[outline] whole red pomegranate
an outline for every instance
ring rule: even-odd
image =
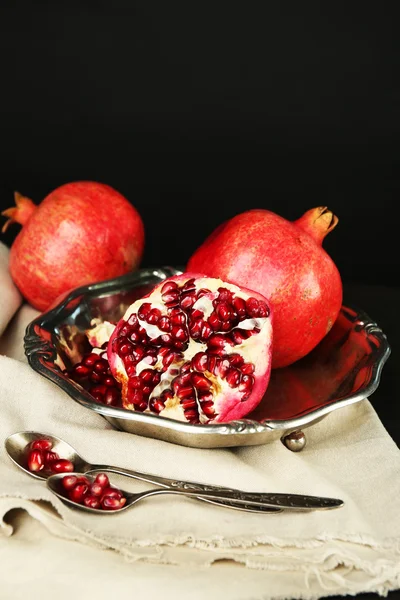
[[[14,221],[24,226],[12,245],[10,255],[10,271],[14,282],[31,305],[40,310],[45,310],[62,294],[77,286],[112,278],[126,273],[138,267],[142,256],[144,244],[144,227],[139,213],[121,194],[109,186],[95,182],[84,181],[65,184],[53,191],[37,206],[28,198],[15,194],[16,207],[8,209],[1,214],[10,218],[3,227],[3,231]]]
[[[108,343],[108,359],[112,373],[122,386],[122,401],[124,408],[142,412],[152,412],[165,417],[192,423],[213,423],[238,419],[249,413],[261,400],[268,385],[271,365],[272,321],[269,304],[260,294],[216,279],[190,273],[186,273],[167,280],[159,285],[146,297],[134,302],[117,325]]]
[[[298,221],[290,222],[270,211],[258,209],[239,214],[216,229],[192,256],[188,263],[188,270],[199,272],[212,277],[220,277],[225,280],[257,290],[269,300],[274,310],[274,340],[272,368],[282,367],[292,363],[309,353],[331,329],[341,307],[342,299],[342,287],[340,275],[333,261],[322,248],[322,240],[336,226],[338,219],[325,206],[308,210]]]

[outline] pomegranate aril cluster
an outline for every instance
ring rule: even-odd
[[[110,485],[108,477],[105,473],[99,473],[92,483],[86,476],[71,475],[67,475],[62,478],[62,485],[68,498],[73,501],[93,509],[105,510],[110,511],[122,508],[126,503],[126,498],[120,490]]]
[[[113,376],[111,372],[107,358],[107,351],[103,348],[100,353],[91,352],[86,354],[79,363],[75,364],[69,373],[70,378],[86,387],[89,392],[97,402],[110,406],[121,406],[121,397],[120,386]]]
[[[70,461],[59,456],[56,452],[52,451],[52,442],[46,439],[37,439],[27,445],[27,468],[32,472],[47,471],[53,473],[72,472],[74,469],[74,464]]]
[[[220,286],[216,293],[206,288],[196,289],[195,279],[190,279],[180,286],[176,281],[167,281],[161,288],[161,302],[152,304],[151,299],[145,299],[138,309],[122,324],[112,342],[112,349],[123,363],[127,376],[127,383],[123,395],[124,406],[141,412],[148,411],[158,414],[173,404],[174,398],[178,398],[186,420],[192,423],[205,423],[216,417],[214,402],[216,392],[217,380],[223,379],[231,389],[237,391],[242,402],[250,396],[254,383],[254,364],[244,361],[240,347],[235,353],[235,346],[239,346],[252,336],[260,333],[260,320],[269,316],[269,308],[266,303],[253,297],[245,300],[226,288]],[[199,345],[199,352],[190,352],[191,360],[185,360],[185,352],[193,342]]]

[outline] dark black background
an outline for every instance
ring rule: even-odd
[[[327,204],[339,217],[340,224],[324,243],[338,265],[345,281],[399,285],[399,259],[396,251],[400,122],[399,45],[396,41],[394,3],[355,4],[284,2],[217,6],[205,3],[149,1],[101,2],[2,2],[0,25],[1,86],[0,199],[3,208],[11,204],[14,188],[38,201],[56,186],[71,180],[96,179],[116,187],[142,212],[148,241],[143,265],[184,262],[215,225],[235,214],[253,207],[269,208],[293,220],[310,207]],[[18,228],[3,238],[10,244]]]
[[[400,338],[398,316],[400,276],[398,244],[398,217],[400,145],[400,45],[397,40],[395,3],[305,3],[299,2],[227,3],[146,1],[3,2],[0,7],[0,165],[0,207],[11,206],[15,188],[38,202],[54,188],[71,180],[90,179],[110,184],[123,193],[142,214],[148,238],[143,265],[185,264],[191,253],[220,222],[251,207],[267,208],[293,220],[312,206],[327,205],[339,216],[340,223],[324,244],[341,271],[345,285],[345,300],[369,311],[387,333],[395,352]],[[399,381],[394,351],[372,400],[391,436],[400,441]],[[10,245],[18,230],[17,226],[2,238]]]

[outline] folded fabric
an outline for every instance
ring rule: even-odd
[[[10,320],[22,303],[22,298],[18,290],[12,281],[8,266],[9,264],[9,251],[7,247],[0,242],[0,336],[2,335]]]
[[[386,432],[370,403],[366,400],[335,412],[307,431],[308,445],[301,453],[291,453],[278,441],[263,446],[208,450],[183,447],[114,430],[102,417],[77,404],[56,386],[33,371],[22,356],[22,337],[25,326],[35,313],[24,306],[6,332],[2,343],[7,355],[0,355],[1,441],[16,431],[33,430],[62,437],[91,462],[105,462],[160,475],[256,491],[304,493],[342,498],[345,503],[343,508],[330,511],[260,515],[230,510],[172,496],[162,496],[147,500],[120,514],[97,516],[67,507],[47,489],[44,483],[29,477],[11,463],[2,445],[0,453],[0,519],[3,542],[13,533],[12,522],[7,516],[14,509],[21,508],[42,524],[51,535],[103,549],[113,549],[128,561],[165,565],[176,565],[181,569],[215,569],[217,560],[229,560],[257,573],[260,589],[250,595],[255,598],[289,597],[316,598],[327,595],[375,591],[383,594],[400,586],[400,452]],[[138,491],[149,487],[142,483],[115,476],[112,481],[123,489]],[[190,598],[205,597],[192,590]],[[224,576],[232,578],[231,565]],[[224,589],[224,578],[221,574],[221,595]]]

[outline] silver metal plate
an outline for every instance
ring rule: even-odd
[[[391,352],[385,334],[364,312],[343,306],[331,331],[309,355],[291,366],[273,371],[268,389],[259,406],[245,419],[212,425],[194,425],[157,416],[106,406],[95,402],[89,393],[78,384],[69,379],[62,369],[63,364],[68,369],[90,349],[85,333],[94,318],[116,322],[121,318],[130,304],[150,291],[157,283],[182,271],[171,267],[144,269],[115,279],[78,288],[70,293],[56,306],[36,319],[28,326],[24,340],[26,354],[31,367],[63,389],[74,401],[102,415],[117,429],[182,445],[201,448],[231,447],[264,444],[286,436],[311,425],[335,410],[367,398],[378,388],[382,367]]]

